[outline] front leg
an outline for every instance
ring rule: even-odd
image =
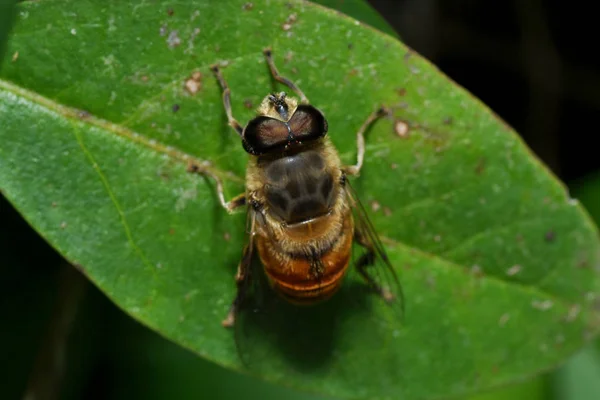
[[[372,124],[380,118],[389,114],[389,110],[384,107],[382,107],[370,114],[358,131],[356,135],[357,141],[357,162],[355,165],[343,167],[345,172],[350,175],[358,176],[362,167],[364,159],[365,147],[365,141],[364,137],[367,130]]]
[[[212,178],[216,184],[217,195],[220,203],[223,208],[229,213],[231,213],[235,210],[241,207],[246,205],[246,193],[239,194],[232,199],[228,201],[225,200],[223,186],[221,178],[217,175],[205,169],[204,169],[193,163],[188,164],[187,172],[196,173]]]
[[[275,80],[287,86],[299,96],[301,104],[309,104],[309,101],[305,95],[295,83],[285,77],[281,76],[275,64],[272,56],[272,52],[271,48],[267,48],[263,50],[263,53],[272,75]]]
[[[212,65],[211,68],[217,79],[222,90],[222,97],[223,105],[225,109],[228,120],[228,124],[233,128],[240,137],[243,137],[243,128],[235,118],[233,117],[231,103],[231,93],[226,81],[224,78],[218,65]]]

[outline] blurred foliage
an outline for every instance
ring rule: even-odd
[[[1,67],[3,58],[5,54],[6,46],[8,37],[15,19],[16,13],[16,8],[14,7],[18,0],[1,0],[0,3],[0,67]]]
[[[363,0],[312,0],[312,2],[337,10],[353,18],[371,26],[383,32],[395,37],[398,37],[398,33],[388,24],[381,14],[380,14],[367,2]]]

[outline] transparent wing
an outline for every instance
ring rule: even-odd
[[[345,186],[346,194],[352,208],[355,226],[355,242],[366,250],[356,260],[355,265],[363,279],[390,304],[397,306],[403,316],[404,312],[405,302],[402,286],[390,261],[383,245],[370,220],[364,207],[360,201],[355,191],[347,179]]]

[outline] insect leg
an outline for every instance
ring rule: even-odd
[[[203,169],[196,164],[190,163],[187,169],[188,172],[197,173],[207,176],[211,177],[216,183],[216,188],[219,201],[222,207],[226,209],[228,213],[232,213],[236,209],[245,205],[246,205],[246,194],[242,193],[238,195],[232,199],[228,201],[225,200],[222,181],[219,176],[207,170]]]
[[[394,295],[387,289],[379,285],[370,273],[369,268],[375,264],[376,250],[374,246],[367,238],[361,230],[357,229],[355,232],[355,239],[361,246],[365,247],[366,251],[358,260],[356,263],[356,267],[359,273],[372,289],[376,291],[385,301],[390,302],[394,300]]]
[[[247,294],[247,290],[249,286],[252,256],[252,252],[251,243],[244,247],[242,258],[238,266],[238,270],[235,277],[237,288],[237,293],[226,317],[222,322],[222,326],[229,328],[234,326],[237,313]]]
[[[369,116],[362,125],[356,135],[357,141],[357,163],[351,166],[347,166],[344,168],[345,172],[351,175],[359,175],[361,169],[364,161],[365,145],[364,135],[367,130],[375,121],[389,113],[389,112],[386,108],[382,107],[370,114]]]
[[[300,97],[300,102],[304,104],[308,104],[309,102],[307,98],[301,90],[290,80],[280,75],[274,63],[272,56],[272,52],[271,48],[267,48],[262,51],[265,56],[266,60],[274,79],[289,87],[293,91]]]
[[[230,90],[224,78],[218,65],[212,65],[211,68],[212,71],[215,75],[223,92],[222,95],[223,103],[227,116],[229,125],[237,132],[241,138],[243,132],[243,128],[235,118],[233,117],[232,112],[230,96]]]

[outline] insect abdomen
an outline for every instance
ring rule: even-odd
[[[257,249],[266,273],[274,289],[280,293],[290,302],[300,304],[310,304],[325,300],[335,293],[341,284],[350,261],[353,236],[353,225],[351,216],[347,215],[337,238],[333,238],[332,246],[323,250],[322,254],[315,254],[323,271],[314,271],[314,259],[310,254],[303,255],[287,253],[276,243],[269,238],[261,236],[257,238]]]

